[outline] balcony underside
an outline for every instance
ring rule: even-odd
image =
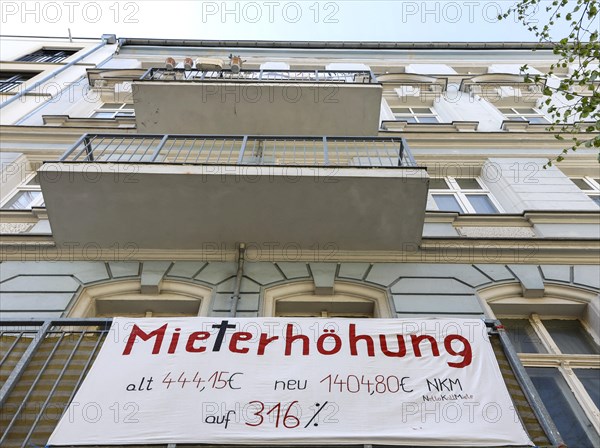
[[[378,133],[382,91],[380,84],[310,83],[206,82],[140,81],[133,84],[134,102],[137,130],[143,133],[204,134],[306,135],[374,136]]]
[[[212,165],[190,166],[150,164],[77,163],[44,164],[40,170],[41,183],[54,238],[58,244],[94,244],[104,247],[123,247],[128,244],[141,249],[202,249],[225,244],[232,246],[239,242],[305,248],[327,247],[331,250],[399,250],[406,244],[419,244],[422,235],[427,191],[427,176],[424,170],[417,168],[376,168],[297,167]]]

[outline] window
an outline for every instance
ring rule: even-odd
[[[76,53],[80,49],[49,49],[43,48],[18,59],[16,61],[23,62],[53,63],[60,62],[67,58]]]
[[[427,107],[393,107],[392,110],[396,119],[400,121],[406,121],[409,123],[438,123],[441,121],[433,108]]]
[[[299,283],[286,284],[267,289],[264,295],[263,311],[265,316],[290,317],[361,318],[370,318],[375,317],[384,318],[392,315],[389,299],[386,292],[378,288],[345,282],[336,282],[333,293],[329,295],[315,294],[315,286],[313,282],[303,282]]]
[[[0,92],[7,92],[20,85],[34,76],[38,74],[37,72],[22,72],[4,71],[0,71]]]
[[[570,180],[574,183],[584,192],[600,207],[600,178],[593,179],[589,177],[585,177],[583,178],[571,178]]]
[[[546,124],[550,122],[545,118],[543,113],[536,109],[528,107],[499,107],[498,109],[508,120],[515,121],[527,121],[533,124]]]
[[[488,316],[499,319],[504,326],[512,344],[557,428],[567,445],[580,448],[590,448],[600,446],[600,413],[599,409],[600,381],[600,350],[598,329],[599,315],[598,293],[574,287],[545,283],[545,297],[532,299],[523,298],[521,284],[503,285],[477,291],[486,304]]]
[[[39,181],[39,176],[36,174],[32,174],[11,194],[2,203],[1,209],[6,209],[19,210],[30,209],[33,207],[44,207],[44,202]]]
[[[101,107],[95,110],[91,117],[92,118],[108,119],[128,117],[135,117],[135,112],[131,104],[123,103],[104,103]]]
[[[598,414],[600,390],[600,347],[579,319],[567,319],[545,318],[533,314],[526,318],[501,320],[532,381],[562,436],[569,446],[586,447],[592,448],[600,445]]]
[[[494,214],[501,212],[501,208],[490,193],[477,178],[461,178],[447,177],[445,178],[434,178],[430,179],[429,193],[440,211],[448,211],[461,213]]]
[[[136,317],[158,317],[197,316],[208,315],[208,305],[212,290],[201,285],[165,280],[161,281],[159,293],[155,294],[143,294],[140,280],[123,281],[111,282],[84,288],[71,308],[67,310],[67,317],[113,317],[117,316]]]

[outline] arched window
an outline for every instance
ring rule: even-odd
[[[586,290],[560,285],[546,285],[544,298],[531,299],[522,297],[521,285],[505,285],[480,291],[480,295],[485,301],[488,316],[500,320],[540,396],[563,438],[569,446],[594,448],[600,445],[600,341],[599,328],[600,317],[599,295]]]
[[[142,294],[140,280],[113,282],[84,288],[71,307],[67,308],[66,317],[112,317],[116,316],[137,317],[163,317],[208,315],[208,306],[212,291],[208,288],[200,285],[174,281],[162,281],[160,294]]]
[[[263,314],[267,316],[290,317],[334,317],[387,318],[392,317],[392,307],[386,291],[382,289],[364,285],[360,285],[348,282],[336,282],[333,295],[315,295],[314,290],[314,284],[310,282],[296,282],[273,287],[265,290],[263,301]]]

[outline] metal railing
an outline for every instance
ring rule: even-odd
[[[0,446],[10,448],[22,448],[36,446],[45,446],[50,435],[76,393],[93,362],[109,330],[111,319],[80,319],[28,320],[0,320],[0,399]]]
[[[27,79],[27,78],[17,75],[6,79],[0,80],[0,92],[7,92],[13,89],[14,88],[19,86],[24,83]]]
[[[42,49],[29,54],[17,59],[17,62],[26,62],[49,63],[56,63],[61,62],[65,59],[75,54],[79,50],[52,50]]]
[[[101,162],[124,163],[191,164],[283,166],[388,167],[415,167],[416,164],[404,139],[400,138],[365,137],[292,137],[268,136],[157,135],[85,134],[60,158],[59,162]]]
[[[192,69],[188,70],[181,68],[174,69],[158,68],[150,68],[140,77],[139,81],[172,81],[195,82],[223,81],[262,82],[281,82],[342,83],[365,84],[377,83],[377,79],[372,72],[367,70],[357,71],[317,70],[257,70],[243,69],[238,72],[234,72],[229,69],[215,70],[204,70]]]

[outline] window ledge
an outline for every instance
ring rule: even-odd
[[[432,223],[451,223],[462,226],[478,226],[494,224],[498,225],[503,224],[515,226],[529,226],[533,224],[546,223],[572,223],[574,222],[586,224],[600,224],[600,214],[596,211],[526,211],[521,214],[510,214],[506,213],[496,214],[460,214],[456,212],[448,212],[429,210],[426,213],[425,222]]]
[[[44,125],[62,127],[85,128],[136,128],[135,117],[100,118],[71,117],[67,115],[43,115],[42,117]]]
[[[385,120],[381,122],[383,130],[388,131],[410,131],[427,132],[431,131],[436,132],[470,132],[477,131],[479,124],[477,121],[454,121],[450,123],[408,123],[407,121]]]
[[[529,121],[522,121],[504,120],[501,126],[502,130],[507,131],[518,131],[522,132],[527,131],[530,125]]]
[[[512,238],[516,239],[523,238],[535,238],[538,236],[533,228],[521,226],[455,226],[460,236],[471,238]]]

